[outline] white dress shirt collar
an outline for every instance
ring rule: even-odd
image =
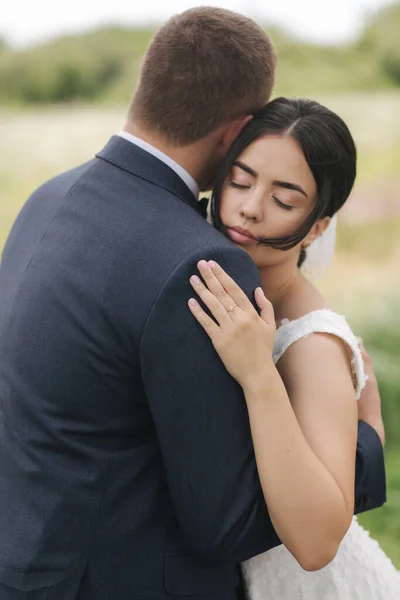
[[[199,186],[192,176],[180,165],[167,155],[147,142],[125,131],[121,131],[117,135],[138,146],[163,162],[173,170],[184,182],[191,191],[197,200],[199,194]]]

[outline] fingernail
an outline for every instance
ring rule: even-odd
[[[208,268],[208,264],[205,260],[201,260],[198,264],[199,269],[202,270],[207,270]]]
[[[191,283],[195,284],[196,285],[200,284],[201,282],[200,278],[195,275],[192,275],[190,279]]]
[[[261,287],[257,287],[259,288],[256,288],[257,291],[258,289],[260,293],[264,296],[265,295],[262,288]]]
[[[195,307],[193,306],[197,306],[197,303],[195,299],[191,298],[190,297],[188,304],[189,302],[189,305]]]
[[[217,263],[215,261],[211,260],[208,263],[211,269],[215,269],[217,267]]]

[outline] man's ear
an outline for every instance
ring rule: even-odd
[[[221,142],[223,153],[226,154],[228,150],[241,131],[245,126],[253,117],[252,115],[247,115],[246,117],[236,120],[226,126],[221,139]]]
[[[302,246],[306,247],[312,244],[317,238],[321,236],[324,231],[328,228],[331,219],[330,217],[326,217],[315,222],[310,231],[304,239],[302,243]]]

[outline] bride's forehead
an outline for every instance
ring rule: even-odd
[[[286,181],[294,182],[306,187],[311,194],[315,193],[316,182],[304,155],[303,151],[297,141],[289,136],[275,136],[269,135],[258,139],[251,143],[239,156],[238,161],[248,166],[261,178],[266,177]]]
[[[289,136],[267,135],[255,140],[246,147],[241,155],[243,157],[249,157],[262,163],[268,158],[268,163],[274,162],[289,163],[294,160],[298,162],[300,159],[306,163],[303,151],[295,139]]]

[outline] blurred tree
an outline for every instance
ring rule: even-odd
[[[49,103],[79,100],[118,102],[128,102],[138,77],[140,62],[155,29],[130,29],[119,27],[104,27],[92,32],[64,37],[20,51],[13,51],[0,40],[0,103]],[[279,62],[275,94],[294,95],[306,95],[344,91],[373,90],[396,86],[400,86],[400,46],[398,39],[400,28],[400,4],[382,10],[368,22],[362,38],[355,44],[343,46],[320,46],[299,41],[277,28],[269,28],[268,32],[276,46]]]
[[[400,86],[400,4],[396,3],[383,9],[370,20],[360,41],[358,47],[362,52],[375,60],[378,60],[383,71],[393,85]]]
[[[0,97],[3,101],[12,100],[31,103],[67,101],[77,99],[93,100],[101,96],[108,87],[113,85],[126,71],[126,66],[138,64],[151,34],[146,29],[145,42],[138,31],[119,28],[103,28],[87,34],[63,37],[47,43],[22,51],[8,51],[1,55],[0,66]],[[130,94],[134,86],[133,76],[130,81]]]

